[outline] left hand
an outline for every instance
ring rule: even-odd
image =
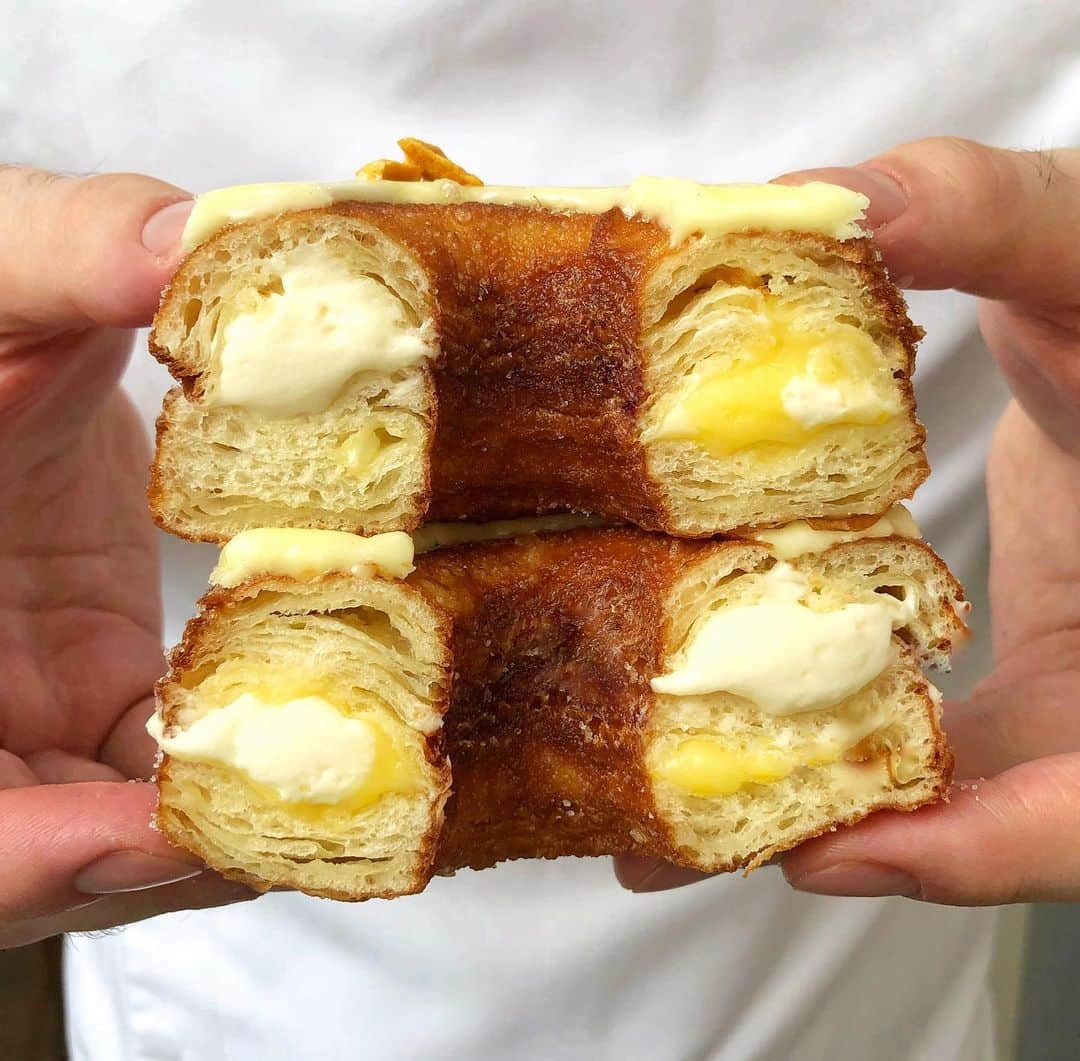
[[[157,748],[142,727],[153,708],[153,684],[164,668],[160,636],[161,607],[155,531],[146,510],[145,485],[149,448],[138,414],[117,385],[137,326],[150,322],[161,290],[181,257],[178,239],[189,197],[181,190],[143,176],[115,175],[71,179],[18,167],[0,167],[0,948],[20,946],[57,933],[106,928],[174,910],[218,905],[252,897],[252,891],[209,872],[187,852],[172,848],[151,824],[157,791],[147,781]]]
[[[901,895],[932,902],[961,905],[1080,899],[1080,556],[1080,151],[1011,152],[944,137],[907,144],[855,168],[810,171],[781,178],[787,184],[819,179],[853,187],[871,197],[870,221],[891,274],[915,288],[954,288],[980,296],[980,330],[1012,387],[1014,399],[997,426],[987,470],[991,528],[991,595],[995,667],[967,702],[947,704],[943,721],[957,757],[957,781],[948,801],[912,813],[880,812],[855,826],[814,839],[781,857],[785,877],[797,889],[831,895]],[[647,860],[620,859],[615,867],[621,883],[637,892],[659,890],[699,880],[702,875]]]

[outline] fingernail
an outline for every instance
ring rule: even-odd
[[[82,869],[74,880],[75,889],[86,894],[96,895],[138,891],[174,883],[196,876],[204,871],[204,867],[172,858],[152,855],[139,851],[123,851],[106,855]]]
[[[897,219],[907,209],[908,197],[903,187],[887,173],[868,164],[855,167],[830,167],[801,171],[778,178],[776,182],[784,184],[800,184],[817,181],[840,185],[864,195],[871,201],[867,211],[866,219],[871,228],[879,228]]]
[[[141,238],[145,248],[156,256],[167,256],[175,252],[179,246],[180,238],[193,206],[193,200],[188,199],[173,203],[159,210],[148,219],[144,225]]]
[[[236,886],[229,889],[226,898],[226,903],[240,902],[249,901],[261,897],[265,892],[257,890],[248,886],[238,883],[234,885]]]
[[[867,219],[873,228],[877,228],[896,220],[906,211],[908,204],[908,195],[900,183],[884,171],[861,165],[852,171],[864,184],[859,190],[870,198],[870,206],[867,212]]]
[[[630,855],[619,856],[614,861],[614,871],[617,881],[624,889],[632,891],[636,890],[640,883],[654,873],[661,863],[656,859]]]
[[[615,870],[617,880],[623,888],[637,894],[669,890],[707,879],[711,874],[675,866],[655,859],[632,856],[625,856],[616,861]]]
[[[826,895],[867,897],[888,896],[916,897],[920,894],[921,886],[918,880],[909,874],[893,867],[873,862],[848,861],[839,863],[796,877],[788,875],[789,883],[798,890]]]
[[[694,870],[665,865],[660,867],[640,881],[629,890],[636,894],[642,894],[676,889],[708,879],[712,874]]]

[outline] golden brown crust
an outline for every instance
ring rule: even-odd
[[[686,533],[674,524],[660,485],[649,476],[638,421],[646,401],[640,315],[644,287],[652,270],[673,252],[665,227],[653,221],[626,218],[619,209],[598,215],[494,204],[429,205],[345,202],[303,214],[352,217],[375,227],[408,248],[422,264],[433,291],[441,353],[431,370],[438,408],[430,458],[430,485],[424,520],[495,520],[562,510],[587,512],[669,533]],[[870,239],[839,241],[796,231],[777,235],[753,231],[724,237],[734,247],[767,236],[814,260],[852,270],[887,333],[894,335],[907,353],[907,367],[896,372],[905,405],[914,420],[915,402],[910,380],[920,330],[909,321],[902,296],[891,282]],[[910,449],[918,455],[881,507],[910,496],[928,473],[920,424]],[[198,376],[168,354],[152,331],[149,348],[191,396],[199,395]],[[153,470],[150,504],[159,525],[188,536],[165,502],[160,471]],[[179,267],[178,282],[236,226],[213,236]],[[185,285],[175,282],[163,295],[159,315],[174,312],[170,292]]]
[[[202,540],[196,529],[189,527],[181,511],[169,503],[168,477],[162,468],[161,457],[163,437],[170,429],[174,405],[183,394],[183,387],[173,387],[165,394],[161,410],[155,420],[155,455],[148,472],[147,493],[148,508],[152,520],[161,529],[188,540]],[[157,352],[151,346],[151,352],[161,360]]]

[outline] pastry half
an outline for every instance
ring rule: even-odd
[[[416,891],[435,873],[487,867],[506,859],[636,853],[711,872],[751,867],[810,837],[883,808],[912,809],[945,796],[952,759],[939,724],[939,698],[922,673],[922,664],[944,666],[964,630],[962,590],[929,547],[880,526],[813,541],[803,527],[800,552],[745,538],[705,542],[667,539],[637,530],[587,528],[460,545],[419,555],[404,578],[362,560],[373,542],[319,531],[272,531],[262,544],[245,534],[227,546],[218,577],[160,684],[153,730],[161,743],[159,824],[166,834],[223,872],[259,887],[284,886],[338,898],[361,899]],[[352,739],[345,730],[351,718],[376,724],[383,737]],[[313,696],[323,707],[296,707]]]
[[[359,539],[320,545],[319,560],[277,538],[275,571],[254,571],[240,584],[210,589],[171,657],[171,671],[157,686],[158,708],[149,729],[174,752],[159,763],[157,825],[170,840],[197,853],[210,865],[261,890],[274,885],[342,899],[406,894],[422,889],[430,878],[450,781],[441,728],[450,690],[450,630],[444,615],[393,575],[413,553],[406,535],[393,535],[371,547]],[[242,540],[230,561],[244,564]]]
[[[189,252],[163,296],[149,344],[177,381],[161,413],[150,498],[157,522],[181,536],[218,542],[257,526],[301,526],[371,533],[412,528],[428,520],[491,520],[561,511],[586,512],[678,536],[707,536],[738,527],[881,512],[912,493],[928,472],[910,381],[918,331],[859,223],[866,199],[833,185],[704,186],[676,180],[642,179],[623,189],[535,189],[461,184],[447,180],[360,180],[335,184],[256,185],[208,193],[198,199],[185,236]]]

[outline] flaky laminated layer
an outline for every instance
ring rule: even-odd
[[[150,347],[181,384],[167,399],[159,423],[150,505],[162,527],[188,537],[220,541],[252,526],[306,526],[370,533],[411,529],[426,521],[485,521],[563,511],[585,513],[682,536],[705,536],[741,526],[879,513],[914,490],[928,472],[910,383],[917,332],[867,239],[771,229],[686,235],[673,245],[663,223],[618,209],[595,213],[469,200],[482,186],[430,202],[351,200],[264,216],[258,210],[201,242],[179,269],[157,315]],[[440,182],[402,184],[423,198]]]
[[[707,533],[717,512],[738,513],[745,526],[784,524],[798,518],[834,518],[880,512],[911,494],[928,472],[909,379],[914,366],[913,331],[895,291],[875,271],[862,243],[837,244],[834,255],[824,254],[811,238],[763,235],[734,247],[698,241],[681,256],[669,256],[650,276],[643,290],[641,311],[645,404],[639,419],[650,477],[660,485],[666,509],[687,532]]]
[[[261,886],[282,885],[353,900],[417,890],[430,874],[524,857],[636,853],[710,871],[750,866],[815,834],[884,807],[910,809],[943,796],[952,764],[939,724],[937,698],[920,671],[920,663],[944,664],[963,632],[961,589],[926,545],[894,536],[847,542],[783,562],[762,544],[739,541],[682,542],[633,530],[588,528],[432,550],[417,557],[417,569],[403,581],[333,574],[305,582],[273,575],[208,594],[159,690],[162,735],[182,741],[210,711],[227,713],[193,744],[249,773],[246,783],[218,765],[166,755],[160,771],[160,820],[166,833],[227,873]],[[690,688],[662,689],[657,680],[680,669],[697,634],[717,614],[741,612],[774,598],[777,578],[797,587],[789,602],[824,620],[851,609],[888,612],[891,635],[858,683],[834,686],[838,701],[780,713],[754,701],[756,686],[722,677]],[[302,719],[319,717],[319,733],[337,724],[313,698],[392,733],[390,762],[363,733],[349,733],[357,750],[350,761],[331,750],[281,760],[274,720],[295,743]],[[771,644],[758,661],[765,670],[800,646]],[[400,763],[428,763],[423,785],[399,773]],[[242,731],[249,723],[263,727],[257,738]]]
[[[179,318],[159,311],[152,346],[186,385],[167,394],[159,424],[151,504],[177,534],[223,540],[252,527],[293,526],[377,532],[408,529],[417,523],[420,500],[429,490],[428,460],[435,399],[425,365],[437,350],[427,275],[407,249],[362,221],[326,226],[322,221],[301,216],[282,220],[272,232],[232,232],[221,247],[182,266],[171,287],[183,301]],[[378,310],[401,324],[400,341],[411,345],[395,354],[379,329],[355,330],[371,314],[370,292],[378,293]],[[302,301],[277,350],[273,347],[295,291],[286,286],[298,270],[306,277]],[[265,334],[249,334],[246,347],[237,348],[239,326],[263,318]],[[321,261],[326,283],[321,288],[316,276]]]

